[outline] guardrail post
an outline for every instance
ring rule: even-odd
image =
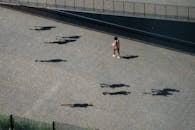
[[[86,10],[85,7],[85,0],[83,0],[83,6],[84,10]]]
[[[123,0],[123,16],[125,13],[125,0]]]
[[[103,1],[103,13],[104,11],[104,0]]]
[[[165,5],[165,17],[169,17],[167,15],[167,5]]]
[[[115,12],[115,5],[114,0],[111,2],[113,2],[112,6],[113,4],[113,15]]]
[[[95,11],[95,4],[94,0],[93,1],[93,11]]]
[[[135,2],[133,2],[133,13],[135,16]]]
[[[75,0],[74,1],[74,10],[76,8],[75,5]]]
[[[14,130],[14,126],[13,115],[10,115],[10,129],[13,130]]]
[[[190,10],[188,6],[188,20],[190,20]]]
[[[146,3],[144,3],[144,17],[146,14]]]
[[[55,130],[55,122],[53,120],[52,125],[52,129]]]
[[[154,4],[154,15],[156,16],[157,15],[156,8],[156,4]]]

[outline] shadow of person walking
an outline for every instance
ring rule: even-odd
[[[45,42],[43,43],[50,44],[60,44],[58,45],[66,44],[71,42],[75,42],[77,40],[61,40],[63,41],[59,40],[57,41],[49,42]]]
[[[34,28],[30,28],[30,30],[43,31],[51,30],[53,28],[57,28],[54,26],[34,26]]]
[[[108,88],[116,88],[127,87],[131,87],[129,85],[123,84],[109,84],[104,83],[100,84],[100,87],[103,88],[107,87]]]
[[[77,103],[75,104],[61,104],[61,106],[68,106],[74,108],[80,107],[81,108],[86,108],[94,105],[86,103],[80,104],[82,103]]]
[[[151,94],[153,96],[166,96],[173,95],[174,92],[181,92],[179,90],[167,88],[165,88],[161,90],[159,89],[151,89],[151,92],[147,93],[146,91],[144,94]]]
[[[131,92],[123,91],[120,91],[116,92],[104,92],[101,94],[105,95],[109,94],[110,95],[127,95],[131,94]]]
[[[35,62],[51,62],[55,63],[62,62],[67,62],[67,60],[57,59],[52,59],[50,60],[35,60]]]
[[[43,43],[50,44],[59,44],[60,45],[69,43],[77,41],[81,36],[56,36],[56,40],[51,42],[45,42]]]

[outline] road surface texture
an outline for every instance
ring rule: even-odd
[[[117,59],[112,57],[111,44],[113,40],[112,35],[90,30],[80,27],[62,23],[32,15],[0,7],[0,113],[17,115],[23,117],[50,122],[54,120],[58,122],[62,122],[88,128],[97,128],[101,130],[194,130],[195,128],[195,57],[191,55],[162,48],[149,45],[129,39],[119,38],[121,43],[121,54],[123,58]]]

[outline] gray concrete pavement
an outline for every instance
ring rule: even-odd
[[[3,8],[0,8],[0,106],[0,113],[10,114],[10,113],[24,117],[38,120],[55,121],[67,123],[83,127],[99,128],[101,130],[185,130],[190,130],[195,129],[195,93],[195,57],[190,55],[144,44],[139,42],[128,39],[120,38],[121,44],[121,56],[139,56],[135,58],[125,59],[116,59],[112,57],[111,44],[113,37],[111,35],[89,30],[83,28],[61,23],[35,16]],[[56,40],[56,36],[64,37],[76,36],[80,36],[79,38],[66,44],[47,44],[44,42],[51,42]],[[73,104],[76,103],[87,103],[95,105],[87,108],[72,108],[68,106],[64,106],[61,104]],[[56,26],[50,30],[44,31],[29,30],[35,26]],[[100,87],[101,83],[112,84],[125,84],[131,87],[119,86],[115,88],[107,87]],[[68,60],[61,62],[55,62],[55,59]],[[120,93],[121,92],[130,92],[130,94]],[[109,92],[104,96],[102,92]],[[34,62],[36,60],[43,62]]]

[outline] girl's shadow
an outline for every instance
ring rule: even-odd
[[[136,55],[128,55],[126,56],[121,56],[121,58],[126,59],[132,59],[140,57]]]

